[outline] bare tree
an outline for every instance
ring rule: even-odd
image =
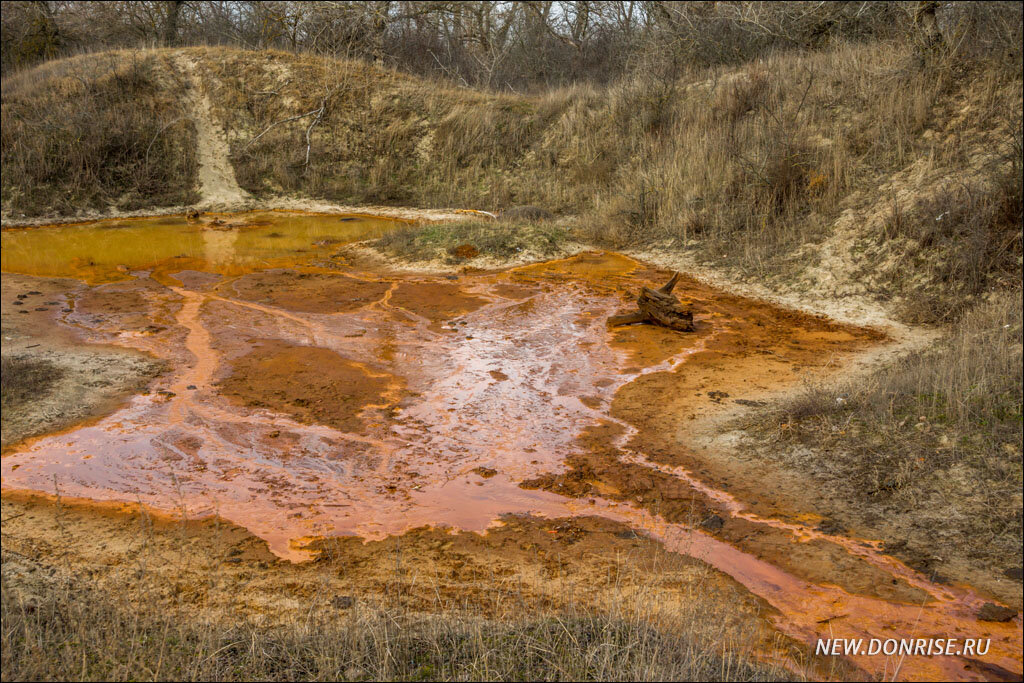
[[[4,2],[0,7],[4,71],[74,51],[141,45],[226,44],[248,48],[308,51],[333,57],[365,59],[425,75],[440,75],[467,86],[525,90],[581,81],[608,82],[636,69],[655,69],[661,78],[674,78],[691,66],[739,63],[780,50],[815,49],[835,39],[856,40],[902,37],[929,48],[947,39],[961,51],[1018,55],[1021,3],[913,2],[703,2],[673,3],[638,0],[541,0],[532,2],[480,0],[457,2],[448,0],[288,1],[187,0],[169,2],[147,0],[84,2]]]

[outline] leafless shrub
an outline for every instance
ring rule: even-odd
[[[194,129],[174,90],[157,84],[172,73],[155,54],[126,52],[76,58],[4,79],[0,145],[3,167],[3,199],[6,210],[33,214],[57,213],[72,214],[85,208],[105,209],[113,204],[123,209],[184,204],[192,198],[196,171]]]

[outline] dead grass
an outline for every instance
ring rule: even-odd
[[[568,235],[565,229],[553,224],[498,221],[461,221],[449,223],[434,223],[421,226],[411,226],[391,231],[375,242],[374,246],[389,255],[412,261],[426,261],[438,259],[455,263],[481,256],[505,260],[529,254],[542,258],[557,255]]]
[[[776,459],[821,481],[823,489],[851,503],[837,507],[870,513],[879,527],[900,528],[907,538],[906,546],[891,547],[927,571],[937,565],[937,558],[966,558],[972,565],[1001,571],[1007,566],[1019,566],[1022,549],[1022,301],[1020,291],[996,296],[966,313],[935,348],[914,353],[867,379],[846,385],[813,386],[756,425],[763,457]]]
[[[311,604],[303,619],[279,627],[260,626],[242,617],[227,622],[181,619],[132,592],[130,584],[114,595],[94,589],[87,580],[54,585],[41,593],[24,590],[5,576],[2,597],[2,672],[4,680],[483,680],[791,680],[787,671],[754,661],[746,645],[723,638],[729,631],[720,618],[657,622],[638,610],[624,607],[609,613],[570,608],[547,614],[520,614],[489,620],[470,607],[425,616],[394,608],[369,606],[363,598]]]
[[[1007,262],[1020,253],[1021,234],[1003,231],[981,249],[985,255],[947,269],[942,259],[978,254],[978,230],[998,219],[1000,160],[1012,156],[1021,117],[1022,81],[1019,65],[960,48],[923,58],[908,41],[837,44],[821,51],[773,54],[739,67],[694,68],[675,79],[641,71],[609,87],[574,86],[531,97],[472,92],[356,62],[277,52],[214,48],[189,48],[215,119],[225,131],[239,185],[260,198],[284,193],[349,204],[372,203],[499,210],[523,203],[582,217],[582,239],[615,247],[695,248],[711,263],[733,266],[761,280],[797,275],[818,257],[811,246],[829,239],[842,212],[867,212],[892,192],[907,215],[931,211],[919,174],[931,183],[967,188],[959,228],[940,235],[941,249],[907,247],[907,238],[890,240],[862,261],[862,280],[880,297],[921,300],[920,291],[931,292],[924,308],[942,311],[953,297],[970,298],[1001,276]],[[194,175],[193,135],[186,122],[161,132],[181,106],[153,75],[159,52],[127,60],[123,52],[51,63],[4,80],[4,210],[36,212],[50,203],[62,210],[119,201],[125,206],[181,201]],[[916,283],[892,283],[891,273],[875,273],[880,264],[902,259],[914,263]],[[60,137],[66,121],[88,121],[89,130],[105,132],[73,143]],[[74,76],[84,65],[116,63],[111,75]],[[933,313],[907,310],[907,320],[942,319]],[[58,128],[32,128],[32,121],[52,121]],[[866,218],[858,223],[875,238],[875,225]],[[147,165],[138,158],[154,139]],[[978,208],[987,218],[965,220]]]
[[[774,55],[735,69],[696,69],[676,81],[640,74],[608,88],[577,86],[530,97],[475,93],[351,62],[335,62],[280,53],[260,54],[224,49],[202,49],[202,72],[217,116],[224,119],[240,184],[254,194],[297,193],[335,201],[470,207],[493,210],[524,203],[584,216],[584,238],[617,247],[667,242],[669,248],[698,246],[709,260],[733,265],[764,279],[798,270],[812,253],[803,247],[827,239],[840,213],[874,198],[888,180],[916,164],[926,163],[957,183],[976,176],[976,155],[1009,155],[1020,115],[1021,73],[1002,63],[949,54],[924,62],[908,43],[882,43],[839,45],[822,52]],[[969,237],[950,234],[955,249]]]
[[[162,54],[126,51],[82,56],[54,62],[3,79],[2,130],[3,210],[6,215],[74,215],[85,209],[107,210],[108,206],[123,210],[189,204],[196,198],[195,131],[182,106],[182,85]]]
[[[901,317],[911,323],[933,323],[954,320],[986,291],[1019,284],[1022,253],[1022,225],[1024,218],[1021,187],[1024,181],[1021,133],[1018,123],[1008,155],[991,159],[979,180],[962,179],[945,183],[937,193],[917,198],[911,207],[904,208],[894,199],[890,216],[876,240],[898,254],[902,267],[886,273],[884,287],[902,299]],[[915,275],[909,278],[905,272],[909,264]]]

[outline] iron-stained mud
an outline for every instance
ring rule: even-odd
[[[598,517],[639,528],[672,551],[702,560],[726,574],[777,610],[773,623],[781,632],[812,645],[818,637],[992,637],[987,662],[1019,673],[1021,624],[980,624],[973,616],[983,599],[966,588],[935,585],[880,551],[878,544],[750,513],[743,503],[699,480],[700,459],[687,446],[694,425],[738,401],[762,400],[840,365],[858,350],[883,341],[885,335],[723,293],[684,277],[675,292],[695,306],[696,331],[688,335],[646,325],[608,329],[606,318],[628,308],[637,288],[663,283],[669,274],[617,254],[596,252],[511,270],[451,277],[365,272],[331,258],[334,245],[389,229],[380,223],[270,214],[196,224],[157,218],[147,246],[144,220],[125,226],[80,226],[4,232],[4,272],[75,278],[89,285],[54,318],[85,342],[114,344],[149,354],[172,368],[152,388],[100,421],[25,443],[2,459],[4,489],[35,490],[103,501],[132,501],[171,513],[183,509],[192,517],[216,513],[266,540],[274,554],[294,560],[309,559],[330,539],[348,536],[379,540],[425,526],[480,532],[507,525],[510,513],[545,518]],[[901,678],[971,677],[970,663],[963,659],[911,657],[900,663]],[[853,657],[853,662],[874,674],[891,676],[895,662],[882,657]]]

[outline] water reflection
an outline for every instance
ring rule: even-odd
[[[202,233],[204,245],[203,252],[207,265],[219,270],[236,262],[237,251],[236,246],[240,233],[236,230],[206,230]]]
[[[220,216],[206,216],[197,222],[189,222],[182,216],[171,216],[101,221],[89,224],[6,229],[2,233],[2,268],[4,272],[54,277],[73,277],[93,284],[128,279],[130,271],[166,268],[203,270],[226,275],[241,274],[255,269],[306,264],[341,244],[378,237],[400,226],[400,222],[377,217],[269,212],[253,212]]]

